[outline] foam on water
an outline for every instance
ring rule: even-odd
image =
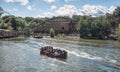
[[[107,58],[97,57],[99,56],[94,56],[83,51],[74,51],[76,50],[72,51],[64,48],[62,48],[55,46],[53,47],[55,48],[59,48],[63,50],[65,50],[69,53],[67,54],[72,54],[78,57],[86,58],[91,60],[102,61],[109,61],[105,59],[107,59]],[[49,46],[49,45],[45,43],[44,44],[41,42],[37,42],[34,38],[34,41],[32,38],[32,42],[30,39],[30,43],[35,43],[39,45],[40,46]],[[109,59],[108,57],[110,64],[111,63],[116,63],[117,61],[113,59]],[[71,44],[66,45],[69,46]],[[54,60],[56,60],[55,58]],[[39,39],[39,41],[40,41],[40,40]],[[65,61],[65,63],[66,63],[66,62]]]

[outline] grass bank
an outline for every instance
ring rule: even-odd
[[[26,39],[27,37],[22,36],[18,36],[18,37],[6,38],[4,38],[0,39],[0,40],[7,41],[21,41]]]
[[[78,37],[72,36],[65,36],[64,38],[62,37],[55,36],[55,38],[51,38],[48,36],[47,36],[42,39],[45,39],[55,41],[61,41],[68,42],[77,43],[81,45],[94,46],[104,47],[115,48],[120,48],[120,42],[112,40],[105,40],[91,39],[83,39]]]

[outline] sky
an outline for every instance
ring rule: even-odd
[[[117,6],[120,6],[120,0],[0,0],[0,5],[4,10],[8,12],[12,15],[24,17],[45,17],[60,16],[64,16],[81,15],[92,15],[94,17],[103,15],[107,13],[113,13],[113,12]]]

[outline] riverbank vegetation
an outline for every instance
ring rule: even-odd
[[[120,23],[119,25],[116,29],[116,34],[118,37],[119,42],[120,40]]]
[[[117,7],[113,13],[114,14],[109,14],[107,13],[106,15],[98,17],[84,16],[74,15],[71,17],[65,16],[63,17],[68,18],[77,23],[77,27],[76,29],[78,32],[80,38],[89,39],[113,39],[118,40],[116,39],[120,40],[120,7]],[[0,7],[0,29],[5,29],[14,31],[19,32],[17,33],[25,36],[29,36],[35,33],[31,31],[31,29],[43,22],[46,22],[44,21],[51,19],[47,17],[43,18],[26,17],[25,18],[21,17],[17,17],[12,15],[8,15],[2,16],[4,13],[8,13],[6,12]],[[50,29],[50,36],[54,38],[54,35],[59,36],[63,38],[64,38],[66,34],[63,33],[61,34],[56,35],[54,32],[54,29]]]
[[[53,29],[52,27],[50,30],[50,37],[53,38],[54,38],[55,34],[54,30]]]
[[[56,42],[62,42],[76,44],[86,46],[91,46],[100,47],[113,48],[120,48],[120,43],[118,41],[110,40],[105,40],[91,39],[85,39],[81,38],[69,37],[66,36],[64,39],[56,37],[54,38],[55,39],[48,37],[43,38],[43,40],[48,40]]]

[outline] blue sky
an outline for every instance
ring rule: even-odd
[[[71,16],[75,14],[78,15],[90,15],[95,16],[104,15],[106,13],[112,13],[117,6],[120,6],[120,0],[0,0],[0,6],[6,11],[13,15],[17,16],[26,17],[26,16],[33,17],[44,17],[61,16]]]

